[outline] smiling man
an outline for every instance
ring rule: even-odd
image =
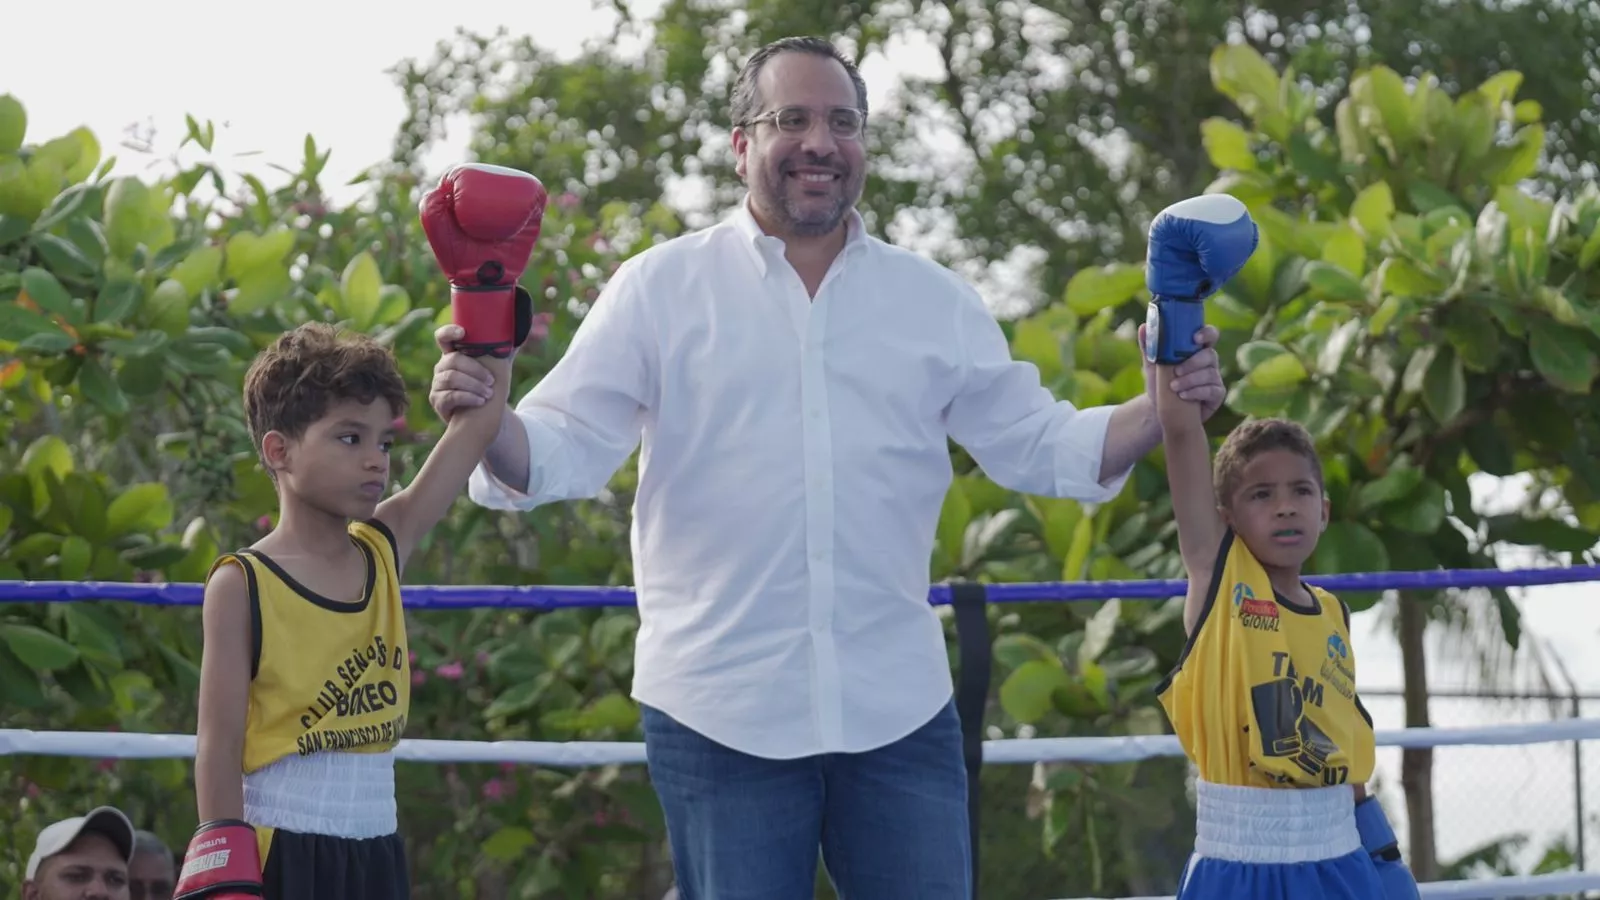
[[[715,227],[657,245],[622,264],[580,326],[561,362],[511,410],[470,485],[470,497],[488,507],[519,510],[597,494],[643,440],[632,540],[640,621],[632,695],[640,702],[650,776],[664,809],[681,900],[811,900],[819,852],[841,896],[854,900],[968,900],[971,892],[965,769],[942,625],[927,600],[934,529],[952,476],[948,440],[964,446],[995,482],[1018,491],[1101,502],[1117,495],[1133,463],[1160,443],[1149,395],[1117,406],[1080,410],[1049,395],[1033,365],[1012,360],[1004,334],[976,291],[947,268],[867,234],[856,208],[866,177],[867,90],[854,63],[821,38],[788,38],[756,51],[741,70],[732,92],[732,147],[747,198]],[[443,418],[490,397],[486,370],[469,356],[447,352],[437,366],[429,401]],[[1213,412],[1224,397],[1215,352],[1207,348],[1178,368],[1178,393]],[[439,331],[442,350],[456,338],[454,325]]]

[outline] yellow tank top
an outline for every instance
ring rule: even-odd
[[[408,713],[411,678],[394,539],[381,521],[351,522],[348,532],[367,560],[366,586],[359,602],[343,602],[323,597],[303,586],[268,557],[251,549],[220,556],[210,571],[232,563],[244,569],[249,590],[253,637],[253,654],[243,755],[243,773],[248,774],[289,755],[307,756],[326,751],[379,752],[392,749],[402,738]]]
[[[1276,594],[1262,566],[1230,529],[1224,536],[1202,612],[1176,666],[1156,690],[1185,751],[1204,781],[1224,785],[1262,787],[1317,787],[1368,782],[1376,762],[1373,724],[1355,689],[1356,661],[1349,637],[1349,610],[1333,594],[1308,585],[1318,607],[1314,611],[1284,603]]]

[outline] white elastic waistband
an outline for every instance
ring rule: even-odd
[[[244,817],[250,824],[295,832],[361,839],[390,835],[397,831],[393,752],[375,753],[321,752],[308,757],[288,756],[244,777]]]
[[[1219,785],[1201,781],[1197,783],[1197,832],[1195,852],[1202,857],[1249,863],[1281,864],[1318,861],[1344,856],[1362,847],[1354,815],[1354,795],[1351,785],[1302,789],[1276,789]]]

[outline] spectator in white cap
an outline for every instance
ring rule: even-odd
[[[101,806],[84,815],[56,822],[43,829],[27,862],[21,900],[129,900],[128,867],[134,852],[134,828],[124,813],[112,807]]]

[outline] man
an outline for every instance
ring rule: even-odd
[[[134,853],[129,865],[130,900],[172,900],[176,876],[175,860],[172,851],[156,834],[141,829],[135,833]]]
[[[470,497],[485,507],[524,510],[552,501],[595,496],[643,439],[632,539],[640,619],[633,696],[640,702],[650,775],[664,810],[682,900],[801,900],[812,897],[818,852],[845,900],[968,900],[971,891],[965,772],[942,625],[927,601],[929,560],[937,518],[950,482],[949,438],[964,446],[994,481],[1013,490],[1101,502],[1118,494],[1134,463],[1160,443],[1159,427],[1148,395],[1116,407],[1078,410],[1049,396],[1032,365],[1012,361],[1002,331],[976,292],[944,267],[866,235],[855,206],[865,181],[866,88],[853,63],[824,40],[792,37],[762,48],[748,60],[732,91],[733,149],[748,199],[718,226],[653,247],[621,265],[578,330],[563,360],[511,411],[470,485]],[[489,397],[485,371],[467,357],[447,353],[437,366],[429,400],[442,418]],[[1208,348],[1179,369],[1176,390],[1213,413],[1224,397],[1210,327],[1199,336]],[[439,331],[442,350],[459,332],[448,325]]]
[[[134,830],[126,815],[114,808],[102,805],[85,815],[56,822],[41,831],[26,865],[21,900],[129,900],[129,865],[133,855]]]

